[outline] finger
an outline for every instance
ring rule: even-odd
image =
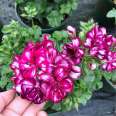
[[[43,104],[33,104],[29,107],[28,108],[24,113],[23,116],[29,116],[30,113],[30,116],[36,116],[36,113],[41,110],[42,110],[45,104],[46,103],[41,103]]]
[[[17,112],[10,110],[6,109],[5,112],[3,112],[1,116],[22,116],[17,113]]]
[[[5,115],[9,114],[9,116],[13,116],[13,114],[15,114],[22,115],[26,109],[30,106],[31,102],[27,100],[20,98],[22,97],[17,96],[6,108],[3,113]]]
[[[5,106],[6,106],[14,99],[15,95],[15,90],[8,90],[10,91],[2,92],[0,94],[0,112],[2,112],[4,110]]]
[[[44,111],[39,111],[36,116],[48,116],[46,112]]]

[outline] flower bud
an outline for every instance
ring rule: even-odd
[[[72,38],[76,37],[76,29],[74,27],[70,26],[68,26],[67,29],[69,36]]]

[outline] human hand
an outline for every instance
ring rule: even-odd
[[[42,110],[45,104],[46,103],[41,104],[37,105],[39,104],[35,104],[27,100],[20,98],[22,97],[16,96],[16,92],[13,90],[8,90],[10,91],[2,92],[0,94],[0,116],[47,116],[47,113],[43,111]]]

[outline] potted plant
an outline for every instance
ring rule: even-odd
[[[77,36],[76,29],[70,26],[67,27],[68,30],[56,31],[51,34],[41,34],[40,28],[35,27],[33,28],[29,28],[21,27],[18,23],[13,21],[10,25],[3,27],[3,34],[4,32],[2,44],[0,47],[0,63],[1,67],[0,74],[1,75],[0,80],[0,87],[4,87],[6,89],[13,86],[19,95],[24,98],[39,104],[46,101],[45,109],[50,112],[68,111],[75,107],[78,111],[78,108],[82,103],[84,106],[91,97],[93,92],[101,88],[102,88],[102,79],[106,72],[111,72],[116,69],[116,66],[111,66],[115,61],[115,55],[110,56],[110,52],[113,54],[110,50],[111,45],[115,42],[115,38],[111,36],[107,35],[105,28],[100,27],[91,20],[87,22],[81,22],[80,27],[80,32]],[[108,57],[112,58],[109,65],[109,61]],[[104,51],[109,50],[106,52]]]
[[[30,0],[16,0],[16,4],[18,16],[20,17],[22,21],[25,25],[32,26],[34,24],[39,25],[42,29],[43,32],[50,32],[50,31],[52,32],[57,29],[59,29],[63,26],[65,25],[67,17],[69,17],[71,15],[72,11],[76,9],[77,8],[78,0],[34,0],[36,1]]]
[[[109,32],[113,31],[112,30],[113,27],[114,29],[114,19],[112,18],[110,19],[106,17],[107,12],[113,8],[115,8],[116,7],[115,0],[98,0],[96,4],[95,9],[93,12],[93,16],[96,22],[97,22],[102,26],[106,27]]]

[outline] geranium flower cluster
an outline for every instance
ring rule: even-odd
[[[15,56],[11,65],[10,66],[14,72],[14,76],[12,78],[13,84],[14,82],[14,87],[19,94],[24,98],[29,100],[35,103],[39,104],[45,101],[51,101],[54,103],[58,103],[62,101],[67,95],[73,91],[74,85],[74,80],[79,78],[81,74],[81,70],[79,66],[77,66],[81,61],[82,57],[84,53],[79,47],[79,41],[78,39],[74,39],[71,43],[67,44],[63,47],[64,49],[60,53],[55,47],[55,42],[49,39],[50,36],[48,34],[44,34],[43,36],[43,40],[40,42],[32,43],[34,42],[29,42],[26,46],[23,51],[20,55],[15,55]],[[76,52],[78,54],[75,54],[75,50]]]
[[[44,34],[42,38],[42,41],[34,43],[33,42],[29,42],[24,49],[20,55],[15,55],[12,63],[10,66],[14,73],[14,76],[11,78],[14,84],[14,87],[19,94],[24,98],[29,100],[35,103],[39,104],[45,101],[50,101],[54,103],[58,103],[62,101],[66,96],[73,91],[74,85],[74,81],[78,79],[81,75],[82,70],[79,66],[84,56],[89,55],[96,58],[101,61],[100,65],[101,65],[103,70],[110,71],[110,72],[116,69],[116,52],[112,50],[112,46],[115,50],[116,48],[116,38],[115,38],[111,35],[107,35],[106,30],[105,28],[100,28],[97,24],[92,30],[87,33],[85,42],[84,40],[83,42],[79,37],[76,36],[76,29],[70,26],[67,27],[67,31],[69,35],[70,41],[63,46],[61,51],[58,51],[53,40],[50,39],[50,35],[48,34]],[[92,69],[90,70],[95,70],[97,66],[96,64],[90,64],[88,68]]]
[[[87,33],[86,38],[86,42],[85,40],[84,46],[89,49],[89,53],[90,55],[99,59],[100,59],[103,64],[102,67],[103,69],[110,72],[116,69],[116,52],[111,50],[112,47],[116,47],[116,37],[115,39],[112,35],[108,35],[105,28],[100,28],[98,25],[94,27],[91,31]]]

